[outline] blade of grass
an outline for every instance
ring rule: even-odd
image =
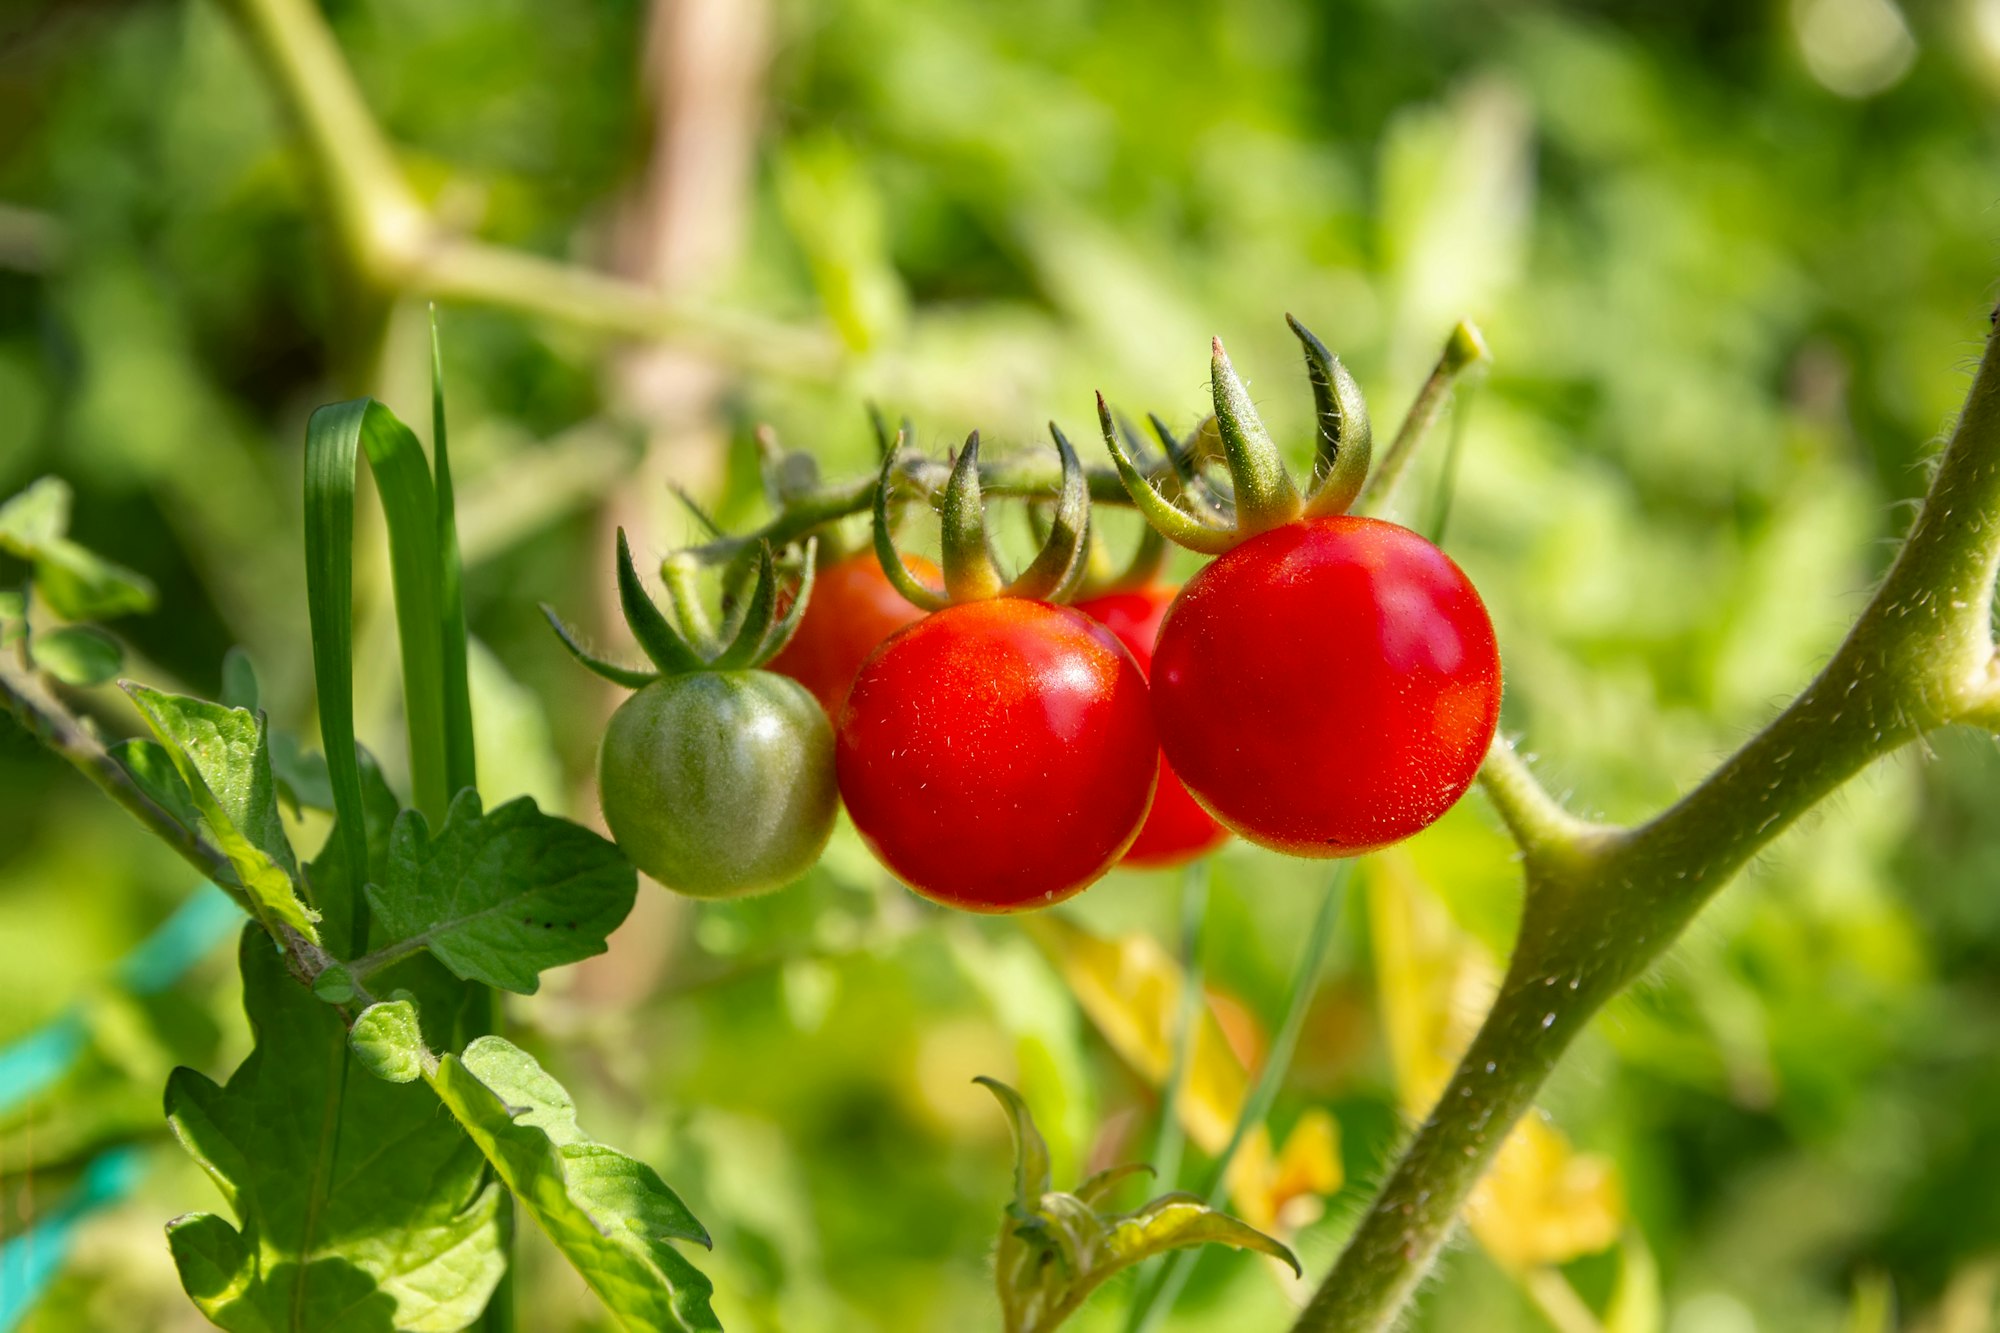
[[[378,401],[363,399],[321,407],[308,422],[305,464],[305,511],[308,603],[322,735],[340,829],[353,865],[367,865],[361,781],[354,748],[352,570],[355,493],[359,460],[365,454],[375,478],[389,532],[415,804],[436,827],[442,823],[449,802],[444,721],[444,664],[439,626],[443,616],[436,502],[430,469],[416,436]],[[368,921],[365,903],[355,902],[348,957],[365,952]]]
[[[450,796],[476,785],[476,757],[469,686],[467,629],[463,592],[463,566],[458,542],[454,492],[448,454],[441,346],[436,306],[430,307],[434,482],[441,607],[442,715],[446,787]]]
[[[1229,1140],[1212,1166],[1208,1187],[1201,1195],[1209,1207],[1220,1207],[1226,1197],[1229,1168],[1246,1138],[1266,1120],[1286,1075],[1333,932],[1338,920],[1353,862],[1341,861],[1335,866],[1293,976],[1286,1011],[1257,1080],[1240,1113]],[[1194,1252],[1186,1251],[1174,1254],[1137,1301],[1126,1326],[1137,1333],[1151,1333],[1168,1314],[1192,1272]]]

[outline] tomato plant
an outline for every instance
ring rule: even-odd
[[[1195,575],[1165,618],[1153,664],[1153,697],[1163,750],[1192,792],[1225,824],[1253,841],[1295,855],[1353,855],[1401,840],[1436,821],[1470,786],[1496,729],[1501,697],[1500,662],[1491,622],[1472,584],[1443,552],[1407,528],[1373,519],[1334,515],[1282,526],[1240,544]]]
[[[1152,807],[1138,836],[1123,857],[1124,864],[1138,868],[1170,867],[1211,851],[1227,838],[1227,832],[1189,793],[1168,760],[1163,758]],[[1177,590],[1155,580],[1132,589],[1107,592],[1077,603],[1077,609],[1108,627],[1150,677],[1159,630]]]

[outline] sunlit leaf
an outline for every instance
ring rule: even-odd
[[[261,715],[128,683],[125,688],[172,760],[200,817],[204,836],[227,857],[253,914],[268,923],[283,923],[310,940],[317,940],[316,914],[296,893],[298,868],[282,826],[269,761],[265,725]]]
[[[535,992],[540,971],[604,952],[607,935],[627,917],[637,895],[636,872],[612,843],[588,829],[538,810],[532,800],[522,798],[483,814],[477,792],[465,791],[453,802],[445,825],[433,836],[421,814],[406,811],[395,826],[384,880],[367,888],[377,928],[397,949],[426,949],[461,978],[524,993]]]
[[[534,1220],[624,1327],[639,1333],[697,1333],[721,1328],[710,1306],[712,1283],[668,1242],[710,1243],[707,1232],[651,1167],[587,1137],[577,1124],[574,1104],[566,1090],[529,1055],[499,1037],[474,1040],[461,1057],[442,1056],[430,1084]]]

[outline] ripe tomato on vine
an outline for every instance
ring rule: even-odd
[[[836,749],[840,788],[856,827],[884,865],[920,894],[950,906],[988,913],[1043,906],[1070,896],[1106,873],[1137,836],[1151,801],[1159,755],[1143,673],[1112,633],[1075,609],[1016,597],[998,597],[945,608],[893,636],[861,669],[841,716]]]
[[[1208,810],[1247,839],[1297,856],[1344,856],[1370,851],[1416,833],[1440,817],[1469,787],[1496,729],[1501,693],[1500,659],[1491,622],[1472,584],[1446,554],[1414,532],[1384,521],[1342,515],[1285,525],[1234,548],[1195,575],[1165,618],[1153,662],[1153,698],[1163,751],[1173,768]]]

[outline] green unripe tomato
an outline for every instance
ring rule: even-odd
[[[670,889],[701,898],[728,898],[779,887],[811,868],[829,839],[837,808],[833,734],[823,709],[809,692],[795,681],[760,670],[692,672],[665,676],[638,690],[611,718],[600,748],[598,770],[601,807],[607,826],[623,851],[638,868]]]

